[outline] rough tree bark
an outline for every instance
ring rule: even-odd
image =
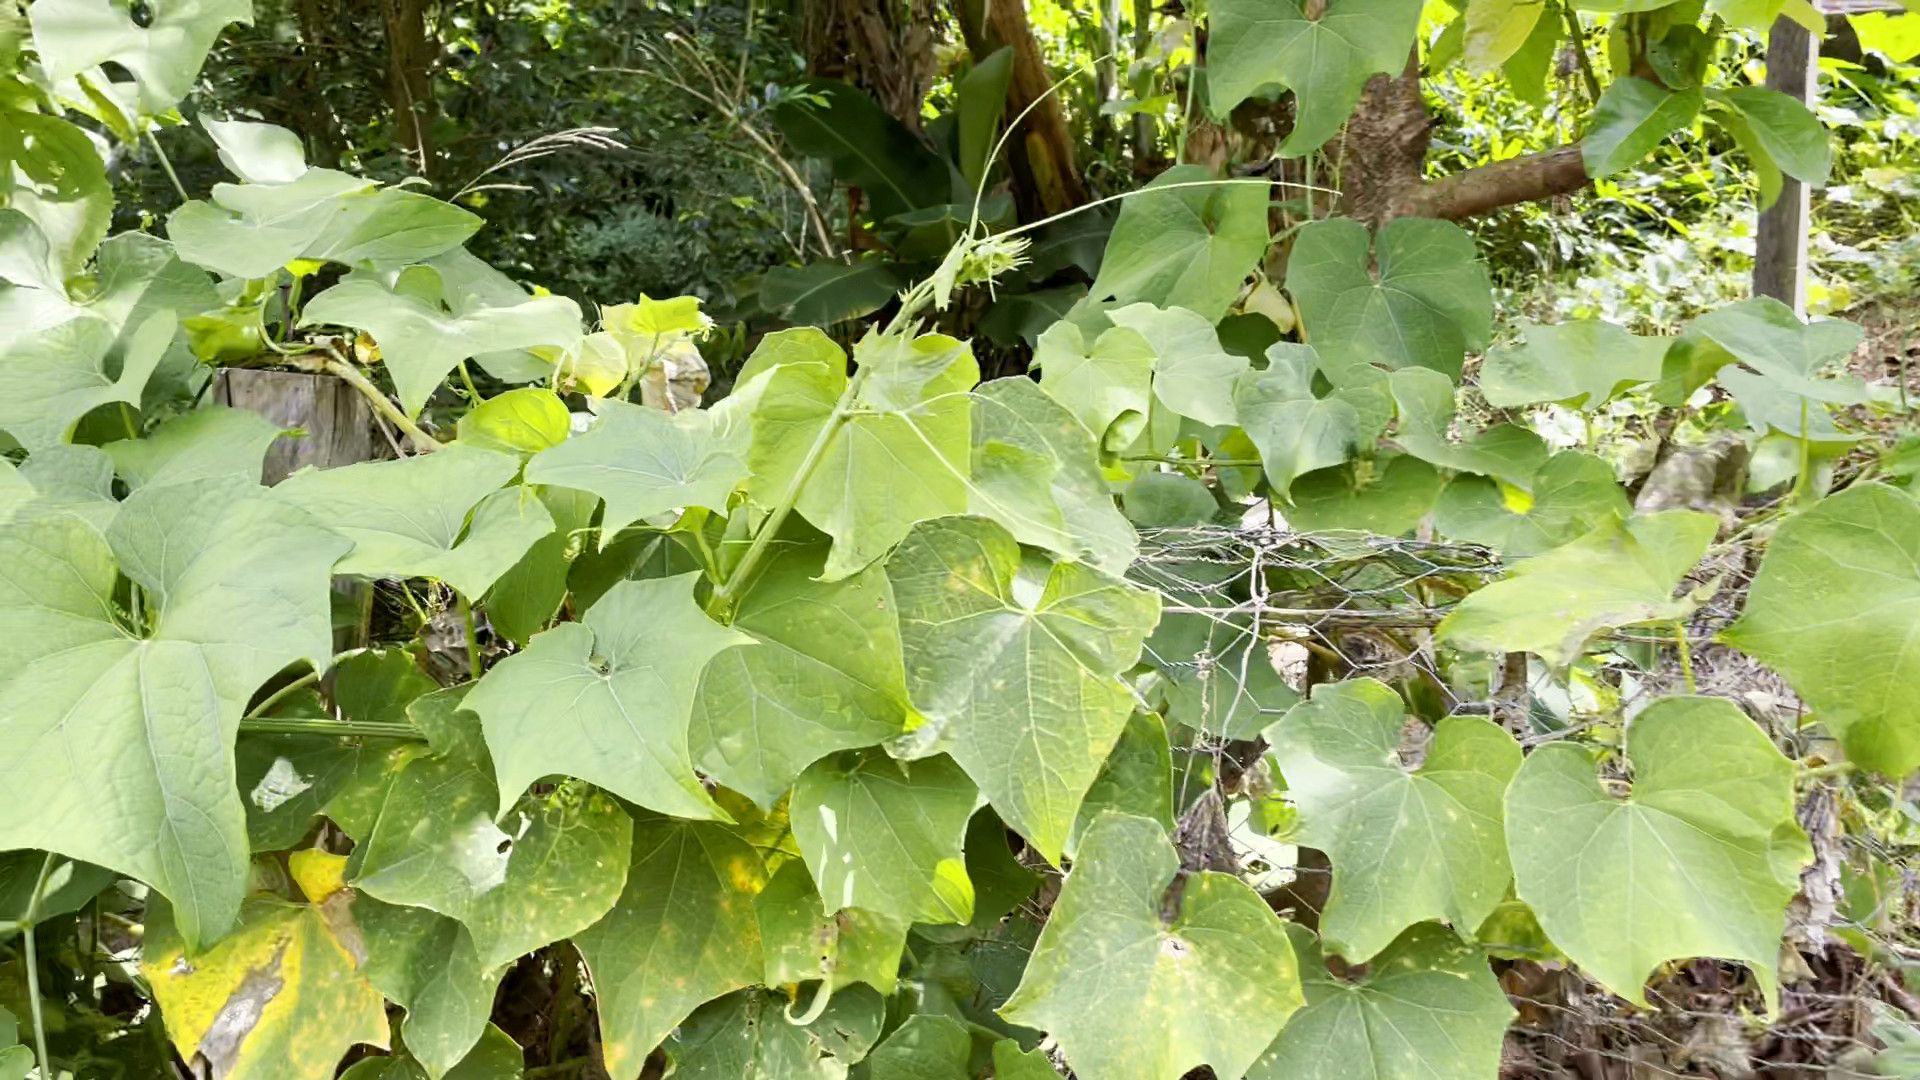
[[[1460,220],[1507,206],[1576,192],[1589,184],[1577,143],[1478,167],[1431,180],[1423,176],[1432,127],[1419,84],[1417,49],[1400,76],[1376,76],[1369,82],[1337,146],[1341,159],[1342,208],[1347,214],[1375,226],[1400,216],[1417,216]]]
[[[380,8],[385,29],[387,56],[386,97],[394,118],[396,141],[414,161],[421,176],[430,176],[432,157],[431,129],[434,117],[431,78],[436,49],[434,39],[428,34],[425,17],[426,0],[381,0]]]
[[[803,41],[809,73],[818,78],[845,81],[869,93],[884,110],[912,131],[921,130],[920,110],[935,73],[934,29],[937,19],[936,0],[808,0]]]
[[[954,12],[969,51],[977,63],[1004,45],[1014,48],[1014,69],[1008,91],[1007,122],[1038,102],[1021,124],[1020,135],[1008,141],[1008,158],[1013,180],[1013,196],[1021,219],[1031,221],[1084,204],[1089,197],[1079,170],[1075,147],[1057,97],[1048,94],[1055,78],[1048,70],[1028,23],[1024,3],[1005,0],[954,0]]]

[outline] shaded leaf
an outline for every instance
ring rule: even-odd
[[[1511,876],[1506,857],[1501,798],[1521,759],[1521,748],[1509,733],[1484,719],[1460,716],[1445,718],[1435,727],[1423,761],[1412,767],[1399,756],[1407,710],[1394,690],[1371,678],[1315,686],[1310,700],[1297,705],[1266,733],[1299,815],[1298,841],[1326,852],[1335,867],[1332,890],[1319,927],[1329,946],[1351,962],[1367,962],[1409,927],[1428,919],[1444,919],[1469,938],[1504,896]]]
[[[1609,463],[1583,452],[1569,450],[1553,455],[1532,477],[1523,489],[1487,477],[1455,477],[1441,493],[1433,512],[1436,532],[1451,539],[1486,545],[1508,556],[1534,556],[1581,537],[1610,520],[1626,519],[1633,510]]]
[[[1330,975],[1311,932],[1291,925],[1287,933],[1300,960],[1307,1003],[1247,1076],[1251,1080],[1329,1080],[1350,1075],[1357,1062],[1367,1062],[1368,1074],[1381,1080],[1475,1080],[1498,1073],[1505,1033],[1514,1011],[1480,951],[1463,945],[1443,928],[1426,923],[1406,930],[1370,965],[1367,976],[1355,981]]]
[[[677,1029],[664,1047],[674,1076],[693,1080],[845,1080],[849,1067],[863,1059],[880,1034],[884,1003],[876,993],[855,988],[836,995],[820,1016],[804,1026],[790,1023],[783,1014],[784,998],[756,989],[738,992],[699,1008]]]
[[[718,654],[703,672],[693,706],[690,735],[694,758],[705,772],[769,808],[811,762],[837,750],[873,744],[900,732],[906,724],[906,695],[891,585],[877,566],[836,582],[816,582],[827,552],[819,546],[777,552],[736,607],[733,627],[754,639]]]
[[[1162,913],[1162,895],[1178,874],[1178,857],[1161,826],[1146,819],[1111,812],[1098,818],[1082,839],[1078,856],[1017,989],[1000,1013],[1010,1021],[1046,1031],[1060,1044],[1075,1075],[1086,1080],[1173,1080],[1203,1063],[1228,1076],[1243,1075],[1302,1002],[1298,969],[1282,923],[1252,889],[1230,875],[1206,872],[1188,876],[1172,916]]]
[[[1797,890],[1800,867],[1811,855],[1794,817],[1793,765],[1730,700],[1702,697],[1671,697],[1647,706],[1627,727],[1626,756],[1634,771],[1631,795],[1616,798],[1600,783],[1586,749],[1566,742],[1545,744],[1527,757],[1506,795],[1508,838],[1518,893],[1559,948],[1611,991],[1645,1008],[1643,984],[1657,964],[1701,955],[1741,961],[1751,967],[1770,1005],[1777,997],[1776,965],[1788,902]]]
[[[1298,306],[1307,336],[1327,366],[1327,376],[1338,386],[1352,381],[1340,372],[1369,365],[1392,370],[1412,366],[1431,368],[1457,380],[1466,350],[1484,347],[1491,329],[1491,293],[1486,271],[1471,238],[1452,222],[1400,217],[1383,226],[1370,242],[1366,227],[1350,219],[1335,218],[1308,223],[1297,232],[1285,283]]]
[[[980,794],[959,766],[941,755],[903,764],[872,750],[849,763],[826,757],[806,769],[794,786],[790,812],[795,839],[830,913],[857,907],[911,922],[967,924],[973,916],[974,895],[962,858],[964,835]]]
[[[603,1054],[608,1072],[617,1080],[637,1080],[647,1055],[704,1002],[760,981],[762,970],[761,945],[752,898],[765,882],[760,859],[752,847],[725,828],[707,823],[651,819],[635,821],[632,862],[623,894],[605,918],[573,938],[591,974],[598,998]]]

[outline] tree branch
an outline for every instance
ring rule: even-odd
[[[1586,174],[1578,143],[1481,166],[1415,185],[1394,196],[1387,217],[1412,216],[1459,220],[1511,205],[1572,193],[1586,187],[1590,182]]]

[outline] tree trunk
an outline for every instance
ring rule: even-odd
[[[1014,48],[1014,68],[1008,91],[1007,122],[1034,106],[1021,123],[1020,137],[1009,140],[1009,162],[1013,179],[1013,196],[1022,220],[1032,221],[1084,204],[1089,197],[1078,168],[1074,144],[1058,99],[1049,93],[1054,80],[1043,61],[1026,16],[1024,0],[955,0],[954,10],[969,52],[977,63],[1004,45]]]
[[[1431,180],[1424,177],[1431,125],[1419,83],[1417,49],[1400,76],[1376,76],[1369,82],[1337,145],[1341,163],[1342,208],[1346,214],[1376,227],[1396,217],[1415,216],[1461,220],[1514,204],[1569,194],[1589,185],[1578,143],[1497,162]]]
[[[430,176],[432,157],[431,131],[434,118],[431,79],[436,47],[426,28],[425,14],[426,0],[380,0],[387,50],[386,97],[393,116],[396,142],[414,161],[420,176]]]
[[[803,42],[809,73],[817,78],[844,81],[870,94],[882,108],[910,130],[921,131],[920,109],[935,75],[934,34],[937,12],[934,0],[810,0],[806,5]]]

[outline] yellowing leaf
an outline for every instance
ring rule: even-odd
[[[331,1080],[341,1057],[356,1043],[386,1048],[389,1034],[383,998],[358,971],[360,938],[351,916],[352,893],[340,892],[321,905],[294,905],[267,898],[247,902],[238,929],[202,953],[188,957],[167,904],[156,904],[149,912],[141,969],[159,1003],[168,1037],[185,1060],[203,1054],[213,1075],[230,1080]]]
[[[294,852],[288,855],[289,872],[302,893],[312,902],[321,903],[345,887],[345,876],[348,857],[313,848]]]

